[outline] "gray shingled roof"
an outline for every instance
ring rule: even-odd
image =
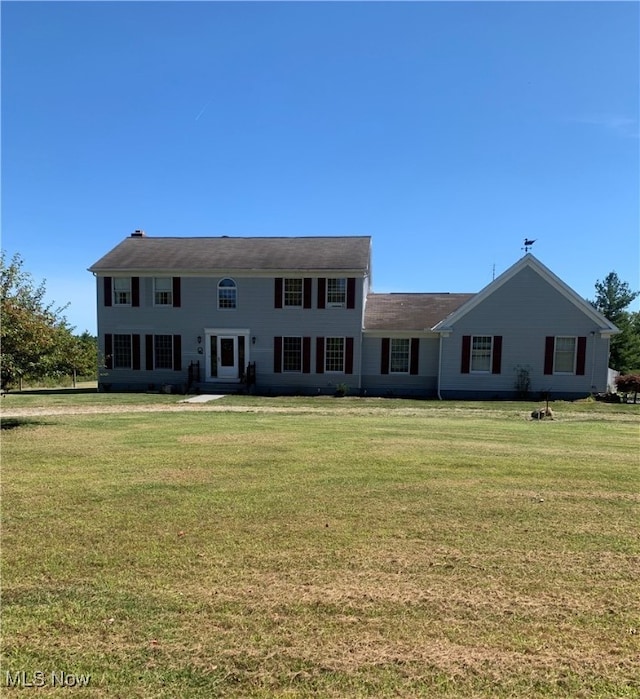
[[[88,269],[95,273],[156,271],[193,272],[216,270],[288,271],[325,270],[347,270],[368,272],[371,240],[369,236],[331,237],[256,237],[247,238],[229,237],[132,237],[127,238]]]
[[[364,325],[365,330],[392,331],[419,331],[431,328],[458,308],[475,295],[467,293],[399,293],[381,294],[373,293],[368,295],[367,300]]]

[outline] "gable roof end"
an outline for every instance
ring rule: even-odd
[[[587,301],[580,296],[541,262],[530,253],[527,254],[450,315],[431,328],[435,332],[450,332],[458,321],[526,267],[530,268],[538,274],[563,296],[589,317],[599,326],[600,334],[611,335],[619,333],[619,329],[598,311]]]

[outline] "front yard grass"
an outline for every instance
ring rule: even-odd
[[[472,404],[346,399],[267,399],[231,397],[186,411],[149,413],[123,410],[115,414],[56,415],[20,422],[3,432],[2,507],[2,685],[20,673],[44,672],[43,696],[60,693],[50,682],[52,672],[92,675],[83,697],[141,697],[638,697],[640,645],[638,513],[638,412],[633,405],[555,404],[558,421],[527,421],[528,405],[511,403]],[[166,402],[179,396],[152,396]]]

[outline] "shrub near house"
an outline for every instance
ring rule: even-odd
[[[633,394],[633,399],[634,405],[637,401],[637,395],[640,390],[640,374],[630,374],[626,375],[618,375],[615,380],[618,392],[626,395]]]

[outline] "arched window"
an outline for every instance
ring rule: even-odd
[[[218,284],[218,309],[235,309],[237,302],[237,289],[236,284],[232,279],[224,278]]]

